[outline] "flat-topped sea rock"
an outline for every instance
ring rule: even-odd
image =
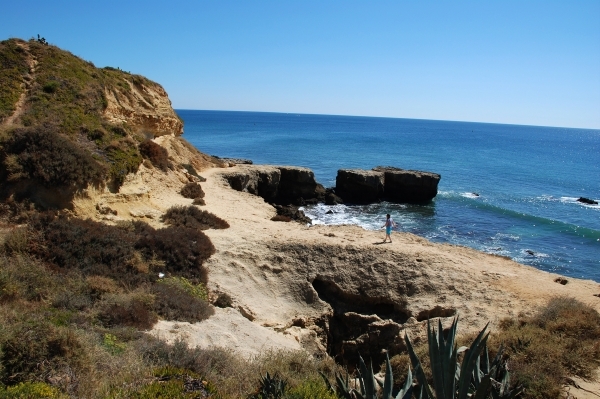
[[[383,167],[379,166],[372,170],[354,169],[339,169],[336,180],[336,192],[346,203],[366,204],[385,200],[400,203],[426,203],[432,200],[437,194],[437,188],[440,178],[439,174],[428,172],[402,169],[393,167]]]
[[[224,173],[223,177],[227,180],[231,187],[238,191],[244,191],[262,197],[267,202],[285,205],[291,204],[300,205],[324,200],[326,192],[322,185],[317,183],[312,170],[303,167],[260,165],[237,165],[236,171]]]
[[[428,172],[402,169],[393,167],[386,167],[378,166],[373,170],[384,173],[384,199],[391,202],[406,203],[426,203],[432,200],[437,194],[437,188],[441,177],[439,174]]]
[[[336,193],[346,202],[361,204],[366,204],[376,202],[382,199],[384,192],[384,174],[378,171],[357,169],[340,169],[337,174],[336,183]]]

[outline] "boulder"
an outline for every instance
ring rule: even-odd
[[[435,173],[411,170],[406,170],[393,167],[377,167],[373,170],[384,173],[384,189],[383,198],[388,201],[399,203],[429,203],[437,194],[437,189],[441,176]]]
[[[336,181],[336,192],[346,203],[365,204],[371,203],[379,201],[383,198],[384,188],[384,173],[379,171],[355,169],[340,169],[337,174]]]

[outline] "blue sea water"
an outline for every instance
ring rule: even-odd
[[[519,262],[564,275],[600,281],[600,205],[584,205],[575,200],[581,196],[600,201],[600,130],[385,118],[245,112],[176,110],[184,122],[184,137],[202,152],[219,156],[251,159],[257,164],[308,166],[314,171],[316,179],[326,187],[334,186],[337,170],[343,168],[372,168],[376,166],[388,166],[436,172],[442,175],[437,196],[431,204],[423,206],[383,203],[364,206],[308,206],[304,212],[313,219],[313,223],[340,224],[354,223],[369,229],[378,229],[383,223],[384,215],[390,212],[402,230],[425,237],[433,241],[467,246],[490,253],[507,256]]]

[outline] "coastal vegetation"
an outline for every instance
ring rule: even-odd
[[[490,335],[458,336],[455,324],[449,338],[441,326],[429,336],[442,346],[432,350],[425,341],[406,341],[408,352],[391,353],[382,366],[383,390],[375,392],[374,371],[363,360],[351,376],[365,387],[350,386],[350,377],[344,380],[345,371],[328,356],[312,356],[305,352],[267,352],[249,360],[223,348],[201,349],[180,341],[168,343],[148,333],[159,320],[194,323],[211,317],[218,307],[232,307],[233,299],[225,292],[213,298],[207,288],[209,277],[206,261],[217,251],[204,230],[229,228],[228,222],[195,206],[172,206],[154,226],[142,221],[122,221],[111,224],[76,217],[69,208],[76,193],[88,187],[108,186],[114,191],[146,161],[161,174],[174,168],[167,151],[133,126],[108,120],[105,115],[109,93],[150,105],[154,99],[144,90],[136,90],[145,98],[134,98],[133,89],[157,85],[144,78],[113,68],[99,68],[43,41],[11,39],[0,43],[0,198],[0,398],[248,398],[311,398],[404,396],[430,386],[438,393],[439,373],[454,376],[455,367],[469,357],[486,374],[505,384],[504,392],[523,390],[523,398],[556,398],[570,377],[592,378],[600,363],[600,315],[592,307],[567,297],[554,298],[534,315],[505,320]],[[200,183],[184,184],[181,195],[199,202],[205,195]],[[288,221],[304,216],[281,206],[273,220]],[[443,372],[436,365],[435,354],[441,351],[453,357]],[[467,371],[462,375],[462,393],[478,380]],[[200,178],[191,164],[183,165],[190,175]],[[467,352],[460,349],[461,344],[477,343]],[[510,369],[510,385],[504,377]]]

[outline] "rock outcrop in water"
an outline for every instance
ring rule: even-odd
[[[402,169],[393,167],[377,167],[372,170],[352,169],[339,169],[336,181],[336,194],[342,197],[344,202],[360,204],[366,204],[384,200],[399,203],[412,203],[417,204],[430,202],[437,194],[437,187],[441,176],[435,173]]]
[[[325,200],[326,191],[322,185],[317,183],[314,177],[314,173],[309,168],[286,166],[260,166],[240,165],[237,171],[224,174],[225,179],[227,180],[231,187],[238,191],[244,191],[261,197],[270,203],[283,205],[287,205],[291,204],[299,206],[304,204],[321,202]]]

